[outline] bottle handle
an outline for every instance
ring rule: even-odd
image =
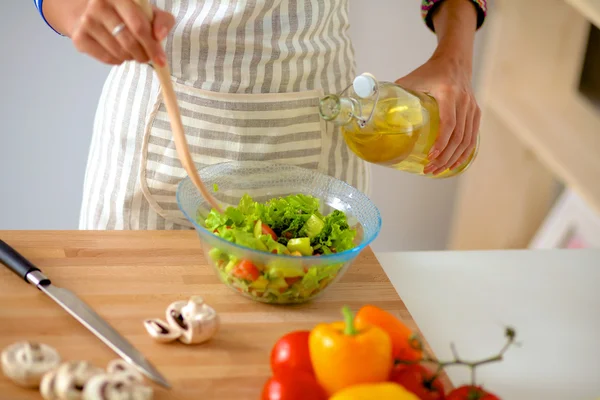
[[[375,95],[374,104],[372,108],[369,116],[365,119],[362,114],[362,107],[359,101],[358,101],[353,97],[351,95],[350,100],[357,104],[360,115],[353,114],[352,117],[356,119],[357,123],[360,128],[365,128],[372,119],[374,115],[377,104],[379,100],[379,84],[377,80],[374,76],[368,73],[363,73],[355,78],[354,82],[346,87],[338,96],[341,97],[351,88],[354,88],[357,78],[364,76],[371,78],[374,84],[373,92]],[[366,97],[358,96],[364,98]]]

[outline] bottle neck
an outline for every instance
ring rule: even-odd
[[[355,116],[355,103],[350,97],[342,97],[332,94],[326,96],[320,100],[319,109],[321,118],[329,122],[332,122],[337,125],[345,125],[352,121]]]

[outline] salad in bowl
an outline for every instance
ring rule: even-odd
[[[317,172],[293,166],[259,162],[235,162],[210,166],[198,171],[204,183],[215,188],[215,198],[224,205],[222,213],[210,207],[197,192],[187,177],[178,188],[178,203],[185,216],[195,226],[207,258],[223,282],[244,295],[258,301],[279,304],[301,303],[313,299],[341,277],[354,259],[378,234],[381,224],[378,210],[364,194],[343,182]]]

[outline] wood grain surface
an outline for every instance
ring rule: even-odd
[[[69,289],[91,306],[147,357],[173,385],[169,391],[155,385],[155,399],[259,399],[262,386],[270,374],[269,361],[270,350],[277,339],[287,332],[298,329],[310,329],[318,323],[341,319],[340,308],[348,304],[354,311],[367,303],[379,306],[395,314],[416,330],[413,320],[370,249],[364,251],[342,279],[316,300],[307,304],[291,306],[266,305],[246,299],[221,283],[205,259],[196,232],[147,231],[0,231],[0,237],[40,268],[57,286]],[[54,346],[65,360],[86,359],[102,367],[118,356],[51,300],[0,264],[0,349],[18,340],[35,340]],[[173,301],[188,299],[192,295],[201,295],[219,312],[222,322],[221,329],[211,341],[202,345],[189,346],[178,343],[161,344],[152,340],[143,327],[142,320],[151,317],[164,318],[165,308]],[[0,400],[41,399],[38,391],[19,388],[0,375]]]

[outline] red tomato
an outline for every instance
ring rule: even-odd
[[[297,373],[271,377],[266,383],[263,388],[261,400],[327,400],[328,398],[323,388],[317,382],[315,378],[301,372]]]
[[[271,236],[273,240],[277,241],[278,238],[274,231],[267,225],[263,223],[262,222],[261,228],[263,234]]]
[[[255,281],[261,275],[258,269],[251,261],[247,260],[242,260],[232,271],[233,275],[239,278],[251,281]]]
[[[465,385],[451,391],[446,398],[446,400],[500,400],[500,398],[484,390],[482,387],[478,386]]]
[[[301,279],[301,277],[292,277],[288,278],[284,278],[286,282],[289,286],[293,285],[294,283]]]
[[[297,331],[291,332],[283,336],[277,341],[272,349],[270,357],[271,369],[276,376],[286,373],[292,374],[298,371],[313,375],[314,373],[310,357],[308,340],[310,331],[306,330],[304,331]]]
[[[394,368],[391,373],[390,380],[401,385],[409,391],[413,393],[421,400],[445,400],[443,383],[437,378],[432,381],[433,373],[429,369],[419,364],[412,364],[410,365],[400,365]]]

